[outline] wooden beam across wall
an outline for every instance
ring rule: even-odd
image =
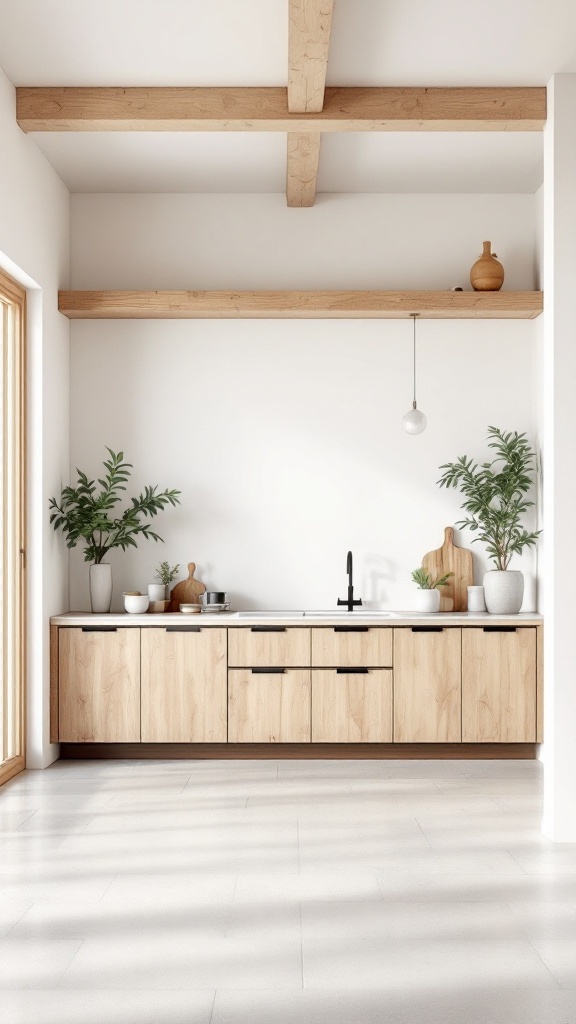
[[[289,42],[287,99],[289,113],[315,114],[323,110],[328,55],[334,0],[289,0]],[[292,207],[312,207],[315,199],[321,140],[321,133],[289,132],[287,138],[287,173],[286,186],[287,206]]]
[[[423,319],[527,319],[536,317],[543,311],[543,292],[517,291],[478,292],[424,291],[60,291],[59,296],[59,311],[71,319],[257,319],[261,318],[280,319],[373,319],[406,318],[414,311]]]
[[[289,113],[286,90],[281,88],[21,88],[17,88],[17,120],[23,131],[271,131],[290,132],[368,131],[541,131],[546,118],[546,89],[541,87],[479,88],[326,88],[322,111],[305,114]]]

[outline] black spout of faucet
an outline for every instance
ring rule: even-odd
[[[353,611],[355,606],[362,606],[362,599],[354,599],[353,582],[353,558],[352,551],[348,551],[347,558],[346,569],[348,576],[348,595],[346,600],[338,598],[337,603],[338,606],[346,605],[349,612]]]

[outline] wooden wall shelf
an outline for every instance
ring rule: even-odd
[[[375,319],[406,318],[412,313],[419,313],[422,319],[532,319],[541,314],[543,307],[543,293],[539,291],[463,292],[440,291],[344,291],[60,291],[58,310],[71,319],[248,319],[259,318],[282,319]]]

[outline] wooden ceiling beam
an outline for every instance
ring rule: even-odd
[[[287,99],[289,113],[315,114],[323,110],[329,46],[334,4],[334,0],[289,0],[289,39]],[[321,138],[321,133],[289,132],[287,138],[287,167],[286,188],[287,206],[292,207],[312,207],[315,201]]]
[[[334,4],[334,0],[289,0],[288,109],[290,113],[316,113],[323,110],[330,35]]]
[[[319,163],[321,133],[298,133],[290,132],[287,136],[287,167],[286,194],[288,207],[297,208],[310,207],[314,205],[316,194],[316,185]]]
[[[520,291],[474,292],[428,291],[274,291],[60,291],[59,296],[59,311],[71,319],[198,319],[242,318],[299,319],[371,319],[406,318],[414,311],[423,319],[525,319],[537,317],[543,309],[543,292]]]
[[[541,131],[546,120],[546,89],[541,87],[479,88],[326,88],[322,111],[305,114],[289,113],[286,89],[277,88],[35,88],[19,87],[17,91],[17,120],[23,131],[274,131],[278,132],[379,131]]]

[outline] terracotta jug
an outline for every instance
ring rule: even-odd
[[[491,253],[491,245],[490,241],[483,241],[483,253],[471,268],[470,279],[473,289],[479,291],[490,291],[499,290],[502,286],[504,278],[504,270],[501,263],[496,259],[496,255]]]

